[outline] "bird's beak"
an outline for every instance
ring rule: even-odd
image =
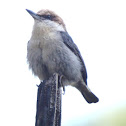
[[[37,14],[30,10],[26,9],[26,10],[34,19],[39,20],[40,20],[41,17]]]

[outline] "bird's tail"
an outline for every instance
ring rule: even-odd
[[[88,103],[95,103],[99,101],[99,100],[91,91],[86,84],[81,82],[82,83],[78,83],[78,85],[76,87],[81,93],[85,99]]]

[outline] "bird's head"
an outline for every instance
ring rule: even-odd
[[[34,18],[35,22],[35,27],[39,27],[41,29],[55,30],[62,31],[66,31],[66,28],[64,23],[62,19],[56,14],[52,11],[48,10],[44,10],[44,9],[41,10],[36,13],[33,12],[33,11],[26,9],[29,14]]]

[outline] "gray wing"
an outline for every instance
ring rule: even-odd
[[[81,71],[84,82],[87,84],[87,73],[85,65],[79,50],[75,43],[73,41],[69,34],[66,32],[64,32],[60,31],[60,33],[63,39],[64,44],[78,57],[79,58],[82,65],[82,67]]]

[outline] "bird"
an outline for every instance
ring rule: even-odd
[[[33,29],[32,31],[30,40],[28,41],[27,48],[27,60],[30,68],[35,76],[37,76],[40,80],[41,81],[48,79],[55,73],[62,76],[62,85],[65,86],[69,85],[74,87],[79,90],[85,99],[89,104],[92,103],[96,103],[100,100],[99,99],[89,88],[87,84],[87,72],[85,64],[80,52],[77,46],[69,34],[66,29],[66,26],[62,18],[59,16],[53,11],[47,9],[43,9],[39,11],[36,13],[28,9],[25,10],[33,17],[34,21]]]

